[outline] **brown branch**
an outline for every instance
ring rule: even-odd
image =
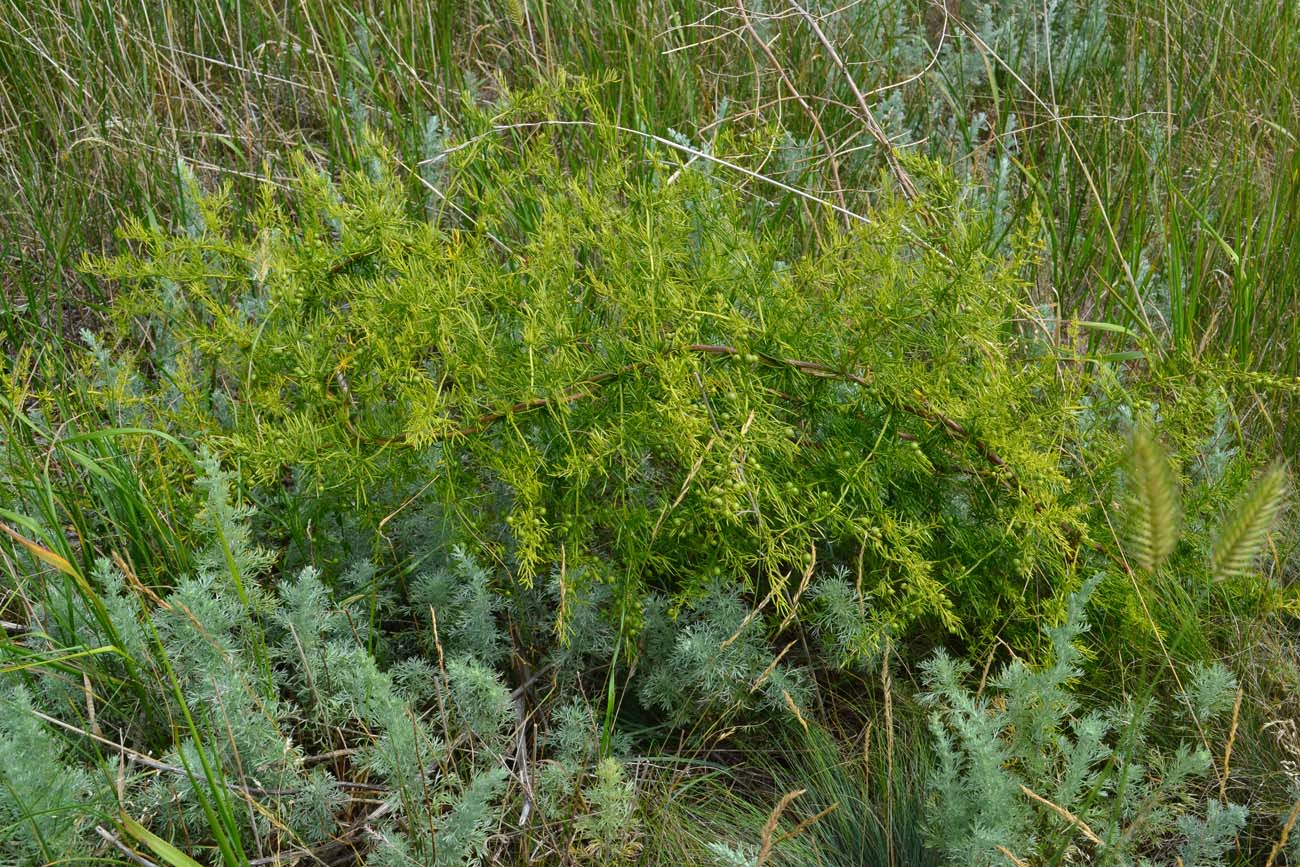
[[[95,833],[119,851],[132,862],[143,867],[159,867],[154,862],[140,855],[121,841],[119,837],[111,832],[101,825],[95,825]]]
[[[570,390],[556,397],[534,397],[517,402],[505,410],[483,413],[474,423],[456,428],[453,434],[465,436],[481,433],[489,427],[511,415],[571,403],[594,395],[592,388],[645,366],[645,362],[633,362],[616,370],[594,375],[579,382]],[[924,403],[896,401],[894,405],[897,409],[940,426],[953,437],[970,443],[990,465],[1013,475],[1011,480],[1018,487],[1014,474],[1004,459],[983,440],[971,434],[965,426]],[[813,377],[840,380],[866,388],[872,385],[871,375],[840,370],[821,363],[754,352],[754,357],[774,366],[784,366]],[[683,345],[683,351],[699,354],[736,357],[745,355],[738,348],[723,344],[695,344]],[[364,437],[346,415],[345,424],[354,435],[368,442],[386,445],[399,445],[408,443],[406,435],[383,437]]]
[[[911,415],[939,424],[955,437],[970,442],[990,464],[999,469],[1009,470],[1008,464],[985,442],[974,436],[959,422],[938,412],[925,403],[899,402],[897,408]],[[841,371],[820,363],[789,358],[761,355],[764,360],[774,364],[784,365],[813,376],[837,379],[865,387],[872,385],[870,376]],[[704,344],[689,344],[686,349],[693,352],[734,356],[740,354],[736,348],[724,345]]]
[[[756,353],[755,355],[768,363],[787,366],[816,377],[839,379],[857,384],[864,387],[870,385],[870,379],[861,375],[840,371],[820,363]],[[690,352],[707,354],[737,356],[743,354],[737,348],[719,344],[689,344],[684,348]]]
[[[1096,845],[1100,846],[1104,845],[1104,841],[1080,818],[1065,808],[1038,794],[1023,784],[1019,788],[1030,799],[1044,806],[1078,829],[1085,837]]]
[[[940,424],[954,436],[969,441],[989,463],[1000,469],[1010,469],[1003,459],[982,440],[974,436],[963,426],[955,420],[941,414],[925,405],[903,404],[900,408],[911,414]]]
[[[550,406],[570,403],[593,395],[590,391],[586,390],[586,386],[596,386],[639,368],[644,363],[633,363],[616,370],[595,375],[576,384],[573,390],[554,398],[536,397],[518,402],[506,410],[482,414],[474,425],[461,427],[457,430],[458,434],[467,436],[482,432],[486,428],[510,415]]]

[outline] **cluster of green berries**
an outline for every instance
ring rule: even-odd
[[[738,458],[733,458],[730,462],[726,478],[711,485],[704,493],[705,502],[714,510],[719,513],[733,514],[740,510],[747,485],[742,479],[742,473],[746,471],[753,473],[761,472],[761,466],[756,458],[743,462]]]
[[[531,530],[536,532],[541,530],[544,524],[544,520],[547,510],[545,506],[539,506],[534,512],[527,514],[517,514],[513,513],[506,516],[505,521],[508,526],[519,532]]]

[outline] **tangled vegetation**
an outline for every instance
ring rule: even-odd
[[[1085,160],[1070,164],[1062,182],[1094,187],[1095,204],[1063,212],[1042,181],[1044,153],[990,147],[1021,130],[998,89],[1085,86],[1121,61],[1113,10],[1063,1],[1042,11],[934,9],[679,8],[678,30],[729,20],[784,89],[782,112],[755,96],[734,121],[729,94],[689,135],[655,123],[651,78],[664,76],[662,100],[690,92],[673,52],[638,67],[641,33],[612,49],[641,83],[549,65],[565,43],[575,66],[591,60],[562,12],[527,2],[510,7],[536,74],[443,80],[420,123],[396,123],[406,103],[383,103],[379,16],[354,21],[337,87],[333,155],[301,143],[223,183],[183,158],[165,168],[176,186],[163,207],[145,192],[105,245],[79,244],[75,280],[94,310],[83,322],[16,300],[4,307],[7,350],[0,372],[0,864],[284,865],[693,864],[731,865],[1191,865],[1300,863],[1300,665],[1288,464],[1289,356],[1261,365],[1200,313],[1185,292],[1224,251],[1166,255],[1140,275],[1068,234],[1154,250],[1147,228],[1117,225]],[[920,66],[930,89],[864,90],[847,51],[863,38],[897,70]],[[1249,264],[1207,217],[1196,224],[1237,258],[1239,302],[1275,264]],[[1065,315],[1056,303],[1077,259],[1104,285]],[[818,102],[801,86],[823,63],[850,95]],[[837,145],[841,120],[871,144]],[[898,146],[909,132],[935,136],[928,148]],[[1277,346],[1281,325],[1260,331],[1259,348]],[[976,159],[954,153],[991,135]]]

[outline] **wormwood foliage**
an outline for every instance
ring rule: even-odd
[[[36,611],[26,645],[35,653],[95,641],[116,646],[119,654],[82,677],[69,677],[57,665],[33,667],[24,682],[7,673],[0,699],[0,813],[4,863],[50,863],[106,852],[96,826],[111,835],[120,809],[157,835],[212,863],[247,865],[252,856],[367,855],[373,864],[459,865],[482,862],[500,818],[509,775],[501,759],[516,721],[512,700],[498,673],[465,642],[454,643],[443,666],[400,654],[401,641],[386,646],[384,665],[353,630],[365,612],[333,597],[317,572],[309,567],[266,590],[258,581],[270,559],[248,542],[250,511],[232,500],[229,477],[208,461],[202,483],[209,497],[201,528],[208,541],[197,569],[164,594],[141,590],[114,562],[102,561],[93,579],[97,598],[52,586]],[[76,715],[95,695],[116,696],[87,721]],[[121,685],[130,680],[148,696],[145,704],[133,702]],[[91,614],[92,597],[108,614],[104,625]],[[120,755],[100,731],[130,745]]]
[[[580,691],[583,676],[609,657],[610,629],[579,615],[573,648],[559,647],[542,619],[552,597],[543,587],[504,598],[492,591],[490,573],[461,549],[434,554],[419,535],[407,552],[423,565],[406,588],[373,601],[385,629],[367,637],[368,599],[346,593],[349,574],[332,583],[316,568],[284,569],[270,581],[275,558],[252,541],[255,511],[232,492],[232,477],[205,455],[197,485],[205,505],[195,516],[196,568],[169,588],[147,588],[118,560],[101,559],[85,584],[33,581],[29,628],[4,646],[6,666],[0,686],[0,841],[0,864],[35,864],[112,855],[112,834],[139,839],[138,826],[207,863],[235,865],[277,857],[304,860],[329,857],[373,865],[457,865],[495,863],[515,845],[556,849],[556,863],[633,863],[641,852],[643,832],[637,783],[623,762],[631,741],[621,732],[607,738]],[[647,629],[664,648],[663,662],[645,661],[647,702],[710,711],[707,690],[722,686],[736,705],[760,672],[775,685],[798,679],[767,652],[756,627],[735,642],[735,653],[698,672],[682,665],[705,654],[701,637],[721,641],[714,618],[730,630],[744,611],[734,598],[725,613],[667,616],[663,599],[655,599]],[[510,692],[502,678],[511,621],[516,639],[536,631],[545,639],[514,650],[533,653],[556,698],[522,716],[526,688]],[[83,670],[72,666],[84,645],[103,649]],[[524,754],[528,735],[540,731],[540,755]]]
[[[1084,653],[1075,645],[1088,629],[1083,610],[1103,576],[1099,573],[1071,597],[1066,622],[1046,632],[1052,652],[1044,665],[1036,667],[1016,659],[975,693],[967,687],[973,666],[941,653],[923,666],[937,765],[931,779],[928,815],[930,843],[955,864],[1221,864],[1246,823],[1247,809],[1210,793],[1222,772],[1209,753],[1209,734],[1232,706],[1238,680],[1220,662],[1191,664],[1179,679],[1180,692],[1163,698],[1128,697],[1099,709],[1072,688],[1084,672]],[[1170,459],[1148,427],[1140,423],[1133,431],[1125,480],[1126,559],[1152,577],[1167,565],[1179,542],[1178,494]],[[1260,475],[1223,517],[1215,546],[1194,577],[1207,583],[1250,575],[1283,503],[1286,469],[1276,464]],[[1242,600],[1260,592],[1267,582],[1243,581],[1234,588]]]
[[[1154,864],[1217,865],[1232,848],[1248,814],[1242,806],[1201,796],[1213,773],[1213,759],[1196,735],[1231,707],[1237,681],[1220,665],[1198,666],[1187,674],[1188,694],[1165,710],[1144,702],[1125,700],[1103,710],[1086,709],[1069,684],[1082,674],[1082,654],[1073,644],[1087,627],[1083,611],[1097,580],[1093,579],[1072,599],[1067,622],[1049,631],[1053,657],[1041,670],[1015,660],[990,681],[991,689],[973,694],[963,683],[971,673],[970,664],[941,654],[924,665],[937,763],[930,782],[929,834],[931,843],[954,864],[974,865],[1083,863],[1107,865]],[[1180,720],[1183,741],[1170,749],[1159,747],[1153,728],[1165,711]]]
[[[440,210],[433,222],[392,161],[377,147],[366,171],[332,179],[303,165],[287,193],[266,186],[248,221],[237,221],[225,192],[197,197],[186,232],[172,234],[134,222],[122,232],[128,252],[88,264],[94,272],[134,287],[118,310],[130,345],[169,347],[164,356],[140,354],[114,399],[187,433],[200,432],[256,486],[286,488],[303,502],[355,504],[373,525],[400,507],[436,502],[449,516],[456,540],[482,561],[502,564],[519,588],[559,575],[557,630],[565,636],[589,586],[608,585],[607,614],[634,634],[650,591],[664,592],[673,606],[702,598],[721,576],[787,610],[808,567],[840,567],[844,583],[819,598],[843,610],[845,585],[871,625],[854,630],[832,615],[844,659],[869,658],[885,632],[923,620],[978,635],[1060,600],[1075,521],[1059,438],[1078,386],[1042,352],[1028,352],[1018,255],[994,261],[983,252],[987,226],[933,170],[923,210],[886,202],[855,230],[820,222],[823,240],[814,250],[795,249],[758,197],[671,153],[604,145],[610,158],[573,176],[562,163],[571,138],[611,135],[599,126],[487,129],[437,156]]]
[[[6,685],[0,693],[0,829],[0,840],[6,842],[0,864],[51,863],[80,848],[80,839],[88,829],[87,818],[107,803],[96,790],[92,774],[65,761],[65,751],[58,737],[32,714],[32,695],[20,685]]]

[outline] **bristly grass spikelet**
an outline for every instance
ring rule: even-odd
[[[1287,475],[1285,465],[1279,462],[1271,466],[1238,500],[1229,512],[1222,526],[1211,555],[1212,575],[1217,580],[1248,573],[1264,546],[1285,499]]]
[[[1126,499],[1127,521],[1127,554],[1141,569],[1150,574],[1156,572],[1170,556],[1177,541],[1179,517],[1178,497],[1169,458],[1145,423],[1135,427],[1129,458]]]

